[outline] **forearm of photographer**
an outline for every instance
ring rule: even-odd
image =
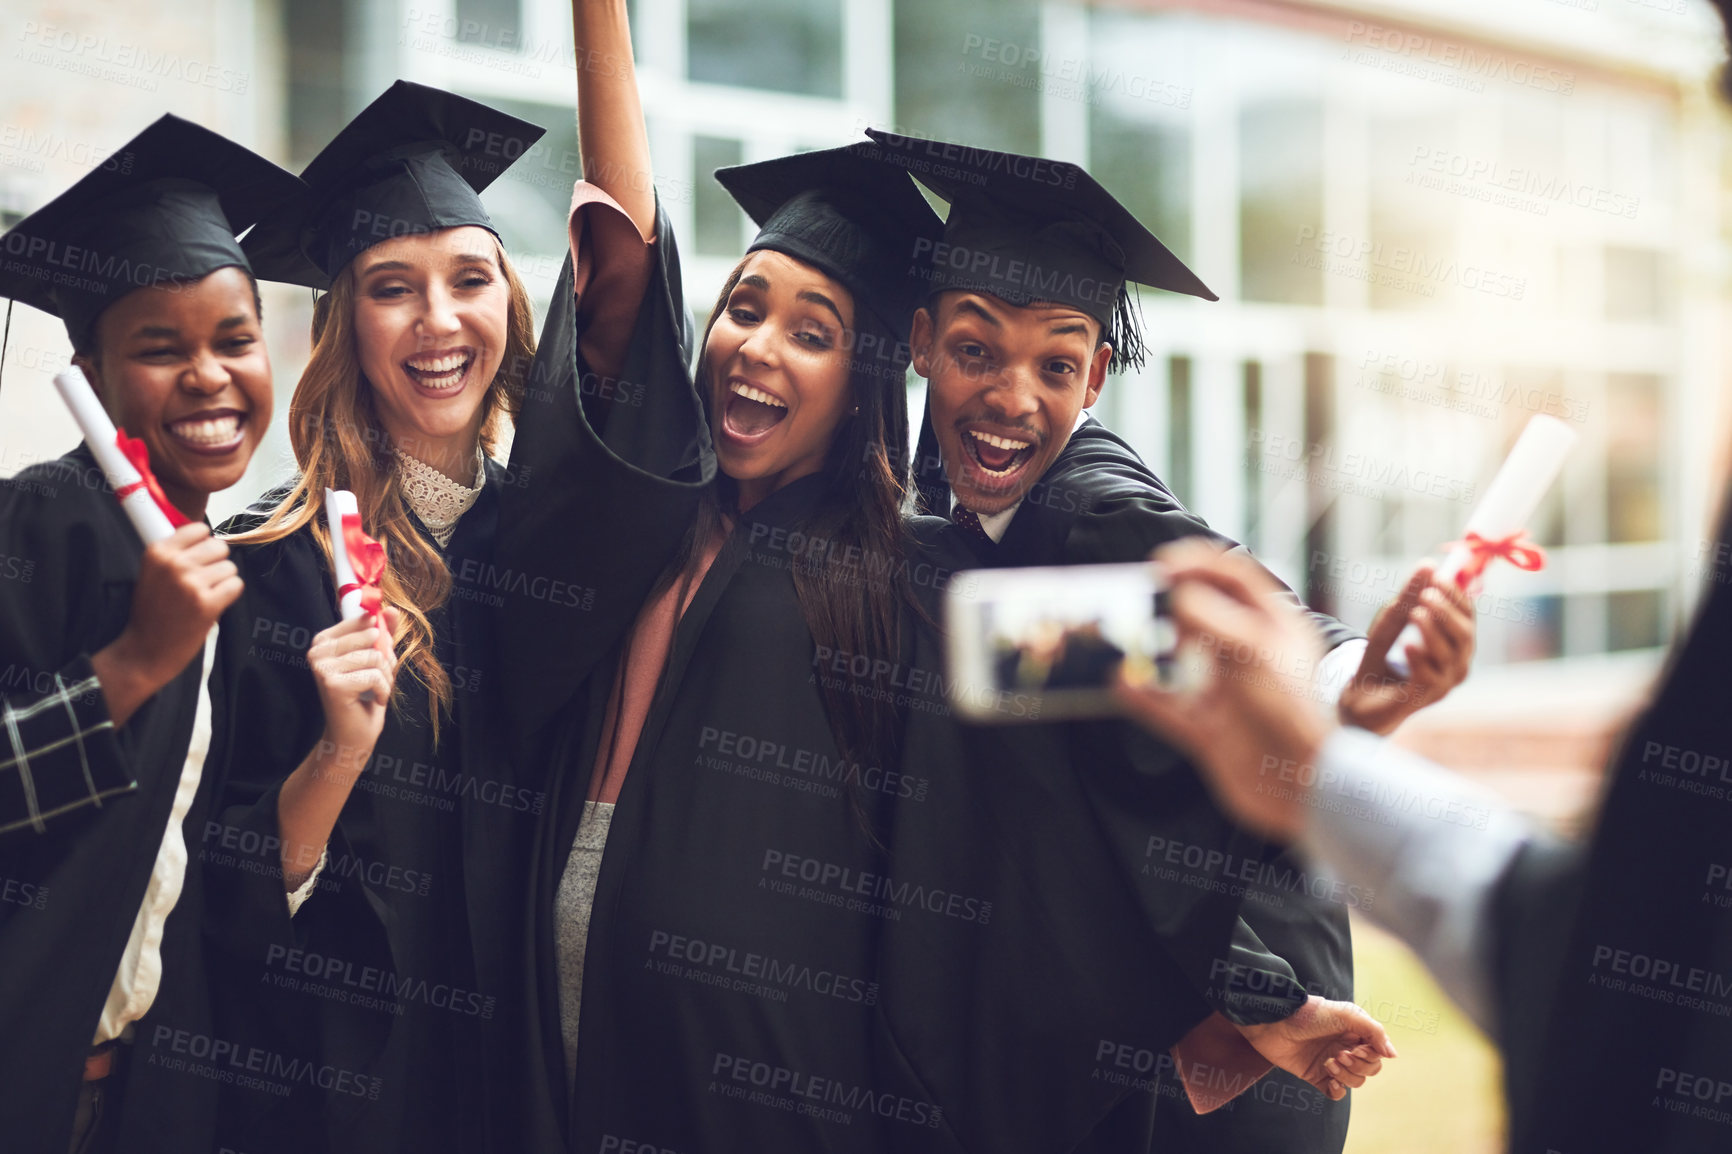
[[[1201,685],[1191,690],[1122,689],[1122,700],[1135,718],[1190,752],[1225,808],[1248,826],[1279,841],[1294,842],[1317,867],[1377,895],[1367,913],[1413,948],[1449,995],[1488,1033],[1492,1026],[1490,903],[1496,886],[1534,830],[1492,793],[1362,730],[1340,728],[1311,683],[1321,644],[1302,615],[1268,595],[1272,580],[1256,563],[1199,543],[1180,542],[1158,554],[1173,586],[1172,608],[1182,638],[1200,651]]]

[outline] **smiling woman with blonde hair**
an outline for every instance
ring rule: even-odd
[[[476,576],[490,559],[505,469],[489,458],[522,394],[534,357],[531,306],[478,195],[508,164],[487,147],[506,140],[517,158],[542,134],[538,127],[450,93],[399,82],[354,119],[303,173],[309,193],[256,228],[244,243],[261,277],[327,289],[314,310],[312,353],[288,408],[297,475],[224,527],[249,586],[238,613],[250,625],[222,647],[217,666],[212,755],[223,765],[223,820],[212,837],[241,856],[205,860],[225,916],[211,926],[225,958],[218,998],[226,1037],[347,1074],[337,1085],[294,1084],[286,1094],[232,1089],[222,1139],[238,1149],[280,1148],[284,1142],[336,1150],[480,1148],[484,1140],[467,1089],[482,1082],[478,1036],[492,1009],[473,975],[461,859],[472,808],[504,774],[485,666],[494,609]],[[362,531],[384,545],[376,611],[339,624],[325,490],[353,491]],[[325,982],[300,993],[292,949],[375,974],[366,999],[335,998]]]
[[[527,700],[499,663],[502,624],[559,633],[565,644],[532,680],[567,694],[630,620],[664,561],[648,543],[661,520],[668,553],[706,476],[697,402],[682,362],[664,366],[626,390],[576,368],[579,356],[612,383],[624,367],[596,353],[626,348],[649,277],[597,277],[578,227],[538,347],[529,302],[478,194],[543,135],[540,127],[447,92],[399,81],[348,125],[301,174],[311,194],[246,237],[259,275],[328,290],[315,307],[312,354],[289,407],[297,476],[227,526],[249,589],[239,613],[251,626],[219,655],[214,754],[224,764],[226,813],[214,836],[258,854],[216,858],[206,869],[234,915],[209,927],[223,952],[225,1038],[335,1072],[332,1084],[229,1090],[224,1143],[238,1149],[501,1150],[487,1105],[502,1040],[515,1035],[500,919],[513,908],[542,795],[543,762],[519,753]],[[341,531],[351,558],[375,537],[386,561],[368,598],[379,610],[339,623],[325,489],[353,491],[360,522]],[[556,438],[563,448],[515,471],[492,460],[514,418],[517,447]],[[536,518],[550,494],[575,492],[593,515],[565,518],[552,534]],[[624,238],[643,255],[647,242],[628,227]],[[640,549],[607,548],[628,533]]]

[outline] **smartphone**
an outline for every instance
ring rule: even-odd
[[[962,716],[980,723],[1116,716],[1112,687],[1122,678],[1132,684],[1172,684],[1178,638],[1168,610],[1166,585],[1155,565],[1135,563],[1068,567],[974,570],[956,574],[946,589],[947,664],[953,705]]]

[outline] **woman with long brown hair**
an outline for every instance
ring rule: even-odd
[[[482,1107],[505,987],[473,946],[497,914],[496,880],[512,877],[542,803],[533,768],[513,760],[496,643],[497,621],[525,603],[553,605],[609,644],[614,615],[589,611],[619,599],[635,607],[648,587],[604,566],[555,573],[502,570],[493,558],[503,532],[524,533],[534,501],[562,477],[557,461],[533,479],[492,459],[510,420],[528,402],[527,423],[579,419],[572,335],[596,322],[565,275],[537,356],[529,301],[477,194],[542,134],[540,128],[452,94],[399,81],[348,125],[302,174],[312,193],[246,238],[261,276],[327,289],[314,310],[312,355],[289,407],[298,475],[225,527],[249,582],[242,614],[252,627],[222,654],[215,746],[226,769],[228,811],[213,831],[208,871],[224,894],[224,917],[213,927],[228,960],[221,999],[235,1043],[314,1074],[236,1084],[224,1138],[239,1149],[496,1150]],[[353,491],[362,530],[381,543],[386,563],[373,592],[390,639],[377,660],[365,654],[374,628],[367,615],[339,624],[325,490]],[[644,453],[612,455],[599,439],[571,457],[597,484],[615,483],[613,510],[667,483]],[[673,429],[680,396],[696,411],[683,368],[673,382]],[[356,700],[360,676],[386,673],[370,699]],[[618,527],[601,518],[588,538],[590,551]]]
[[[679,524],[687,536],[622,644],[537,727],[542,758],[557,767],[529,881],[530,952],[521,1016],[531,1032],[500,1105],[515,1149],[836,1150],[837,1123],[817,1113],[750,1104],[752,1069],[794,1069],[903,1104],[902,1117],[856,1115],[839,1130],[854,1147],[882,1150],[940,1125],[940,1116],[878,1029],[874,955],[882,921],[798,897],[780,869],[806,862],[846,863],[851,877],[887,876],[882,837],[894,805],[920,788],[897,769],[903,707],[814,665],[814,654],[870,655],[893,662],[915,612],[905,524],[907,327],[923,286],[909,271],[941,225],[905,173],[849,147],[791,156],[718,174],[762,230],[721,290],[704,332],[695,375],[720,475],[699,509]],[[573,7],[579,58],[609,65],[579,70],[580,137],[591,182],[617,207],[590,215],[592,228],[623,215],[664,253],[672,239],[656,209],[623,0],[577,0]],[[555,627],[513,637],[511,695],[543,693],[541,671],[567,645],[553,621]],[[581,492],[546,505],[550,528],[583,509]],[[519,440],[513,459],[541,474],[540,458]],[[664,333],[665,357],[690,347]],[[614,551],[632,553],[638,542],[623,535]],[[652,294],[678,293],[678,282],[658,283]]]

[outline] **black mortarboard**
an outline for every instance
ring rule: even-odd
[[[955,289],[988,293],[1019,307],[1040,299],[1075,307],[1098,320],[1115,351],[1115,366],[1140,363],[1142,351],[1137,319],[1125,287],[1128,281],[1216,301],[1216,295],[1102,186],[1078,165],[867,129],[886,162],[902,166],[951,204],[942,246],[933,254],[931,292]]]
[[[178,116],[165,114],[55,199],[0,237],[0,294],[61,317],[76,349],[90,346],[98,314],[132,290],[152,285],[197,280],[224,266],[251,267],[235,235],[298,193],[302,186],[298,178],[231,140]]]
[[[761,228],[749,250],[771,249],[810,263],[849,287],[858,309],[864,308],[879,320],[897,345],[906,344],[914,314],[933,289],[927,277],[930,256],[943,232],[943,223],[902,169],[876,159],[877,148],[861,143],[716,170],[715,177]]]
[[[542,127],[449,92],[399,80],[354,118],[301,173],[308,190],[293,205],[259,224],[243,245],[260,277],[323,289],[361,251],[389,238],[475,224],[498,234],[478,195],[528,150],[546,132]]]

